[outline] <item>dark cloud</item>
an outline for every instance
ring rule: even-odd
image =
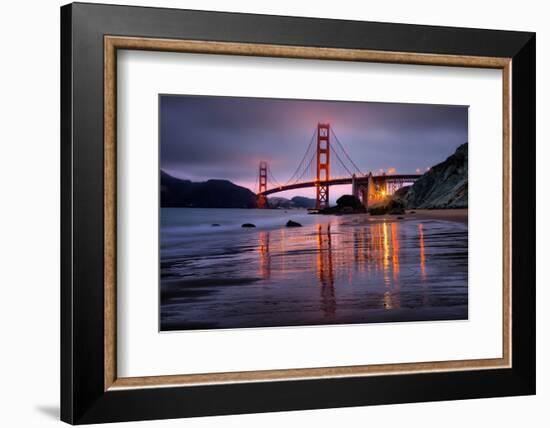
[[[318,122],[329,122],[338,137],[356,164],[364,171],[393,168],[402,173],[414,173],[417,168],[424,169],[443,160],[468,139],[468,108],[463,106],[296,100],[162,95],[160,99],[160,111],[161,167],[179,177],[200,180],[212,178],[225,178],[241,184],[254,183],[259,160],[266,159],[278,181],[284,182],[292,175],[307,147]],[[333,160],[333,170],[338,168]]]

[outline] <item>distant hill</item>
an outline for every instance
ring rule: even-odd
[[[434,166],[405,191],[405,188],[398,196],[405,204],[409,208],[468,208],[468,144],[466,143],[457,148],[454,154],[449,157],[444,161]]]
[[[172,176],[161,170],[160,182],[161,200],[161,207],[186,207],[209,208],[252,208],[256,207],[256,195],[248,189],[237,185],[227,180],[209,180],[205,182],[193,182],[189,180],[183,180]]]
[[[283,208],[287,209],[296,208],[314,208],[316,205],[316,200],[314,199],[300,196],[296,196],[291,199],[280,197],[268,197],[268,203],[270,208]]]
[[[268,204],[269,208],[290,208],[292,207],[292,203],[289,199],[282,197],[268,197]]]
[[[316,206],[316,199],[299,196],[294,196],[291,200],[295,207],[302,208],[315,208]]]

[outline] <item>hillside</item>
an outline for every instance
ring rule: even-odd
[[[205,182],[193,182],[189,180],[183,180],[172,176],[161,170],[160,182],[161,202],[161,207],[187,207],[210,208],[252,208],[256,207],[256,195],[248,189],[237,185],[227,180],[209,180]]]
[[[407,208],[467,208],[468,204],[468,144],[466,143],[457,148],[454,154],[449,157],[444,161],[434,166],[414,183],[404,194],[399,195]]]

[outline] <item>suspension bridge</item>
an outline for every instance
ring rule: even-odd
[[[305,188],[316,188],[316,209],[322,209],[329,206],[329,190],[331,186],[352,184],[352,194],[361,201],[365,208],[386,198],[402,187],[413,183],[422,175],[416,174],[390,174],[382,173],[377,175],[370,172],[364,174],[349,155],[331,127],[329,123],[318,123],[305,152],[293,175],[282,185],[275,178],[267,162],[262,160],[259,165],[258,178],[257,204],[258,208],[267,208],[267,196],[273,194],[290,190]]]

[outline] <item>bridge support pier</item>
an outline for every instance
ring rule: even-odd
[[[359,187],[357,184],[356,176],[354,173],[352,176],[352,194],[356,199],[360,199],[359,188]]]
[[[373,180],[372,172],[371,174],[370,172],[366,178],[366,184],[364,181],[361,183],[357,183],[355,176],[355,174],[352,178],[352,191],[354,196],[362,201],[363,206],[368,210],[372,198],[376,191]]]
[[[361,199],[362,203],[366,210],[368,210],[369,206],[368,193],[368,186],[362,186],[360,190],[361,192]]]
[[[369,183],[372,181],[370,176],[367,177],[367,184],[359,183],[355,174],[352,174],[352,194],[356,199],[360,200],[365,208],[368,209],[368,202],[369,202],[368,198],[369,192],[368,193]]]

